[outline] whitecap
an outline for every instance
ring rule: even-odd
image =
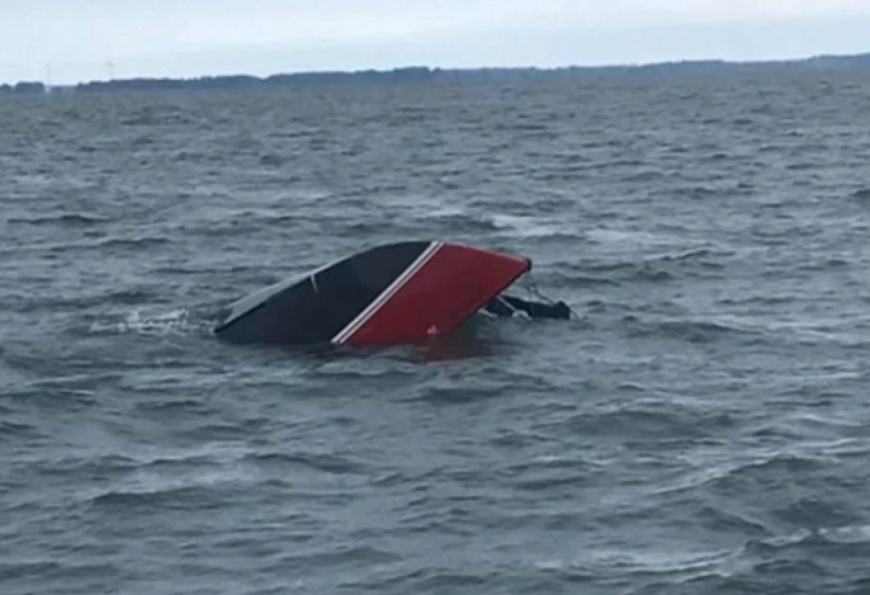
[[[497,229],[512,231],[511,235],[523,237],[544,237],[562,234],[567,234],[576,233],[569,226],[564,223],[540,217],[522,216],[506,214],[496,214],[491,217],[492,223]]]
[[[121,320],[110,321],[102,320],[96,320],[91,324],[90,332],[95,333],[113,332],[118,333],[132,333],[157,336],[176,335],[182,335],[201,330],[209,323],[204,320],[191,319],[189,310],[181,308],[165,312],[145,313],[138,309],[131,311]]]

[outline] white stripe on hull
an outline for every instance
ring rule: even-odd
[[[345,342],[378,312],[423,266],[432,259],[445,243],[439,241],[431,243],[401,274],[365,309],[352,321],[334,337],[331,342],[335,344],[340,344]]]

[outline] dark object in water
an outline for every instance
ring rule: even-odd
[[[532,267],[528,258],[456,243],[437,241],[410,241],[377,246],[329,264],[302,276],[272,285],[232,304],[215,330],[218,337],[234,343],[262,343],[292,345],[328,343],[355,346],[415,342],[451,332],[482,308],[498,310],[500,300],[535,317],[562,318],[567,306],[540,304],[505,296],[495,299],[506,288]]]
[[[499,295],[486,304],[483,311],[501,317],[512,317],[518,315],[524,315],[530,318],[556,319],[567,320],[571,318],[572,311],[568,305],[562,301],[551,303],[524,300],[515,296]]]

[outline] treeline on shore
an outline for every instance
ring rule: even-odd
[[[846,56],[820,56],[799,60],[732,62],[720,60],[686,61],[633,65],[582,67],[576,66],[557,68],[507,68],[446,69],[423,67],[411,67],[388,70],[378,70],[289,73],[260,77],[245,74],[186,78],[133,78],[83,82],[72,86],[50,87],[39,81],[25,81],[0,85],[0,94],[38,94],[56,90],[83,92],[114,90],[140,91],[145,90],[236,89],[324,85],[348,83],[391,83],[433,81],[453,82],[473,80],[509,80],[593,77],[627,77],[647,74],[713,74],[723,72],[797,72],[819,70],[870,70],[870,53]]]

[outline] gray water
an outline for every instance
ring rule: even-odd
[[[838,594],[870,592],[870,370],[869,365],[870,79],[860,74],[820,74],[597,81],[336,87],[258,91],[77,95],[3,99],[0,110],[0,591],[5,595],[355,593]],[[396,239],[453,239],[524,254],[534,260],[533,280],[545,295],[568,302],[579,316],[574,322],[485,321],[429,345],[337,354],[225,345],[210,335],[216,311],[247,292],[366,247]]]

